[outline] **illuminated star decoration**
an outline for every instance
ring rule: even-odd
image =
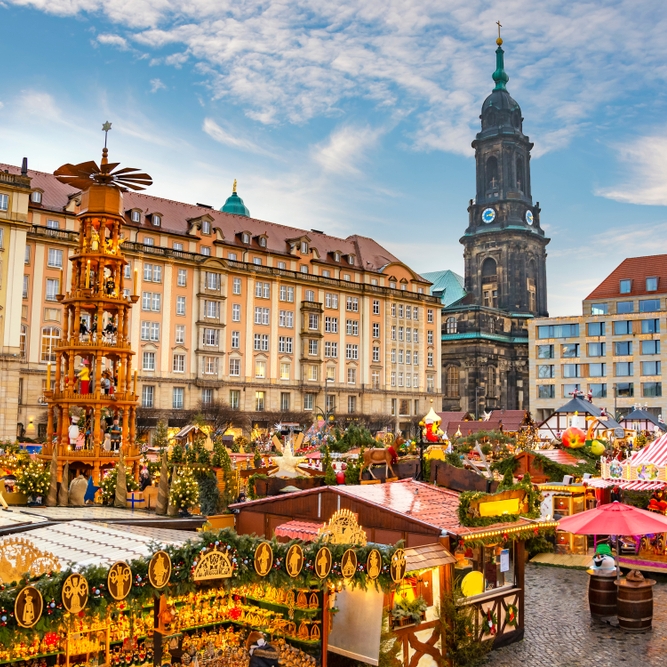
[[[293,456],[292,447],[287,443],[283,451],[283,456],[272,457],[272,463],[280,469],[276,472],[275,476],[285,478],[292,478],[304,474],[298,470],[298,466],[307,460],[306,457],[298,456]]]
[[[108,133],[112,128],[112,123],[108,121],[107,121],[103,124],[102,129],[105,133],[105,142],[104,146],[106,149],[107,145],[107,141]]]

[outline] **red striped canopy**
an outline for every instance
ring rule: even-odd
[[[639,451],[632,455],[631,465],[653,464],[659,467],[667,464],[667,432]]]
[[[605,488],[617,486],[621,489],[635,491],[645,491],[663,489],[667,486],[667,482],[658,481],[628,480],[614,480],[598,478],[592,478],[584,481],[586,485],[596,488]]]

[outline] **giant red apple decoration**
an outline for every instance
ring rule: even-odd
[[[574,449],[580,448],[585,445],[586,435],[584,431],[576,427],[569,427],[562,433],[562,443],[564,447]]]

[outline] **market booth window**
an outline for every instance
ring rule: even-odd
[[[460,585],[464,597],[471,597],[504,588],[512,587],[516,585],[514,564],[515,560],[515,551],[513,542],[506,544],[501,542],[494,544],[474,546],[461,543],[454,553],[456,564],[454,570],[454,580],[456,585]]]

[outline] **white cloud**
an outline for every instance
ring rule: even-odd
[[[160,90],[166,90],[167,86],[158,78],[155,78],[150,81],[151,86],[150,91],[151,93],[155,93]]]
[[[667,205],[667,135],[663,133],[658,135],[642,137],[631,142],[615,147],[617,156],[623,166],[624,177],[617,186],[596,189],[596,194],[607,198],[626,203],[650,205]]]
[[[327,141],[315,147],[312,154],[313,159],[326,171],[341,174],[359,174],[359,163],[364,160],[368,151],[374,147],[383,131],[377,128],[344,126],[332,133]]]
[[[415,148],[444,150],[469,155],[470,135],[478,128],[479,102],[492,87],[494,25],[499,15],[505,25],[507,69],[511,78],[509,89],[522,104],[528,130],[537,146],[536,155],[568,145],[599,109],[640,86],[660,92],[667,78],[662,45],[667,26],[667,3],[630,0],[566,3],[561,0],[514,0],[502,4],[485,0],[366,0],[294,0],[287,2],[212,0],[36,0],[6,0],[58,15],[101,14],[126,31],[126,38],[113,34],[98,37],[98,41],[122,48],[135,41],[151,54],[152,62],[181,68],[187,61],[207,80],[211,96],[241,106],[249,117],[263,124],[300,123],[321,115],[340,115],[350,99],[365,99],[392,118],[410,111],[416,125],[411,135]]]
[[[273,156],[271,152],[248,139],[245,138],[224,129],[211,118],[205,118],[202,128],[204,132],[217,142],[222,144],[242,151]]]
[[[127,50],[129,47],[126,39],[121,36],[114,34],[99,34],[96,38],[97,42],[104,45],[117,47],[122,50]]]
[[[19,116],[35,118],[44,121],[63,123],[67,124],[60,109],[53,96],[47,92],[34,90],[23,90],[15,100],[13,106],[17,115]]]

